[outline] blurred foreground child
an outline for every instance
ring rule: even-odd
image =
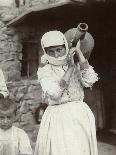
[[[8,92],[8,91],[5,80],[2,70],[0,68],[0,98],[2,98],[7,97],[9,93]]]
[[[13,125],[14,119],[15,121],[15,116],[17,108],[16,107],[16,103],[12,100],[8,98],[5,98],[0,100],[0,155],[32,155],[32,148],[31,148],[29,139],[27,135],[24,130],[21,129],[14,126]]]

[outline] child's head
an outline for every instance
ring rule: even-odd
[[[15,119],[15,116],[17,108],[15,101],[9,98],[3,98],[5,99],[1,99],[0,102],[0,128],[4,130],[7,130],[12,127],[12,125]]]
[[[59,31],[50,31],[46,33],[42,36],[41,42],[42,48],[44,52],[44,57],[46,60],[47,61],[51,64],[56,65],[62,65],[66,63],[67,61],[67,55],[69,50],[68,48],[68,44],[66,39],[64,35]]]

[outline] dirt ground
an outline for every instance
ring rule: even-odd
[[[116,134],[114,134],[110,132],[103,130],[101,132],[100,130],[97,134],[98,142],[98,149],[99,155],[116,155]]]
[[[98,142],[98,154],[101,155],[116,155],[116,146],[111,145],[106,143],[100,142]]]

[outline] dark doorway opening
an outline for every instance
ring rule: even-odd
[[[37,70],[39,63],[39,54],[38,50],[39,52],[38,46],[39,48],[38,43],[38,42],[31,41],[27,40],[29,41],[22,42],[23,46],[22,54],[23,54],[22,60],[21,75],[23,77],[25,77],[29,79],[35,79],[37,76]]]

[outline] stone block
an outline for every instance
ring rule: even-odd
[[[9,41],[7,46],[8,50],[9,51],[14,52],[12,51],[16,52],[17,51],[17,47],[15,43],[13,41]]]
[[[2,60],[8,61],[12,61],[17,59],[17,55],[16,52],[9,53],[8,51],[8,53],[4,53],[3,55],[3,59]]]
[[[27,86],[21,86],[23,87],[19,87],[18,92],[22,92],[20,93],[26,94],[27,92]]]
[[[22,122],[29,122],[33,123],[33,115],[29,112],[25,113],[27,114],[22,114],[21,119]]]
[[[20,112],[21,113],[25,114],[26,113],[29,111],[29,106],[27,102],[28,101],[23,100],[21,103]]]
[[[23,47],[21,43],[18,43],[17,46],[17,52],[22,52],[22,49]]]
[[[4,53],[0,53],[0,62],[3,61],[5,56],[4,57]],[[2,52],[1,50],[0,52]]]
[[[3,33],[1,34],[5,34],[7,30],[6,24],[5,26],[0,29],[0,31]]]
[[[36,91],[38,91],[40,88],[38,84],[38,83],[34,84],[31,84],[28,88],[28,92],[30,93]]]
[[[7,43],[8,36],[6,34],[2,34],[1,36],[0,34],[0,41],[6,41]]]
[[[1,20],[0,23],[0,28],[3,28],[5,25]]]
[[[5,60],[5,61],[2,65],[3,70],[9,72],[11,72],[11,74],[17,74],[14,72],[20,72],[20,62],[18,61],[10,61],[6,60],[8,61]],[[18,73],[18,75],[19,75],[19,74]]]
[[[18,92],[16,96],[16,100],[19,101],[23,98],[24,94],[23,92]]]
[[[15,36],[16,30],[13,28],[7,28],[5,32],[7,35],[13,38]]]
[[[21,52],[17,54],[18,61],[19,59],[21,62],[23,55]]]
[[[9,72],[8,77],[8,81],[17,81],[21,80],[21,73],[19,71],[13,70]]]
[[[25,100],[30,100],[34,99],[34,97],[33,93],[27,93],[24,97]]]
[[[18,91],[18,87],[12,86],[14,87],[12,87],[8,85],[7,85],[10,92],[12,94],[15,96],[17,95]]]
[[[35,126],[36,124],[34,116],[34,109],[36,109],[39,105],[41,101],[41,95],[38,94],[41,94],[40,86],[37,81],[38,80],[20,80],[22,81],[17,81],[11,82],[13,81],[8,82],[7,85],[11,95],[15,95],[14,96],[16,100],[17,105],[20,115],[21,113],[20,122],[18,119],[15,123],[19,125],[20,123],[20,127],[24,129],[29,131],[30,130],[34,131]],[[33,135],[32,134],[32,139],[34,139]],[[30,92],[27,91],[31,90],[30,91]]]
[[[15,19],[15,15],[11,14],[2,14],[2,21],[4,22],[8,22],[12,20],[14,17]]]

